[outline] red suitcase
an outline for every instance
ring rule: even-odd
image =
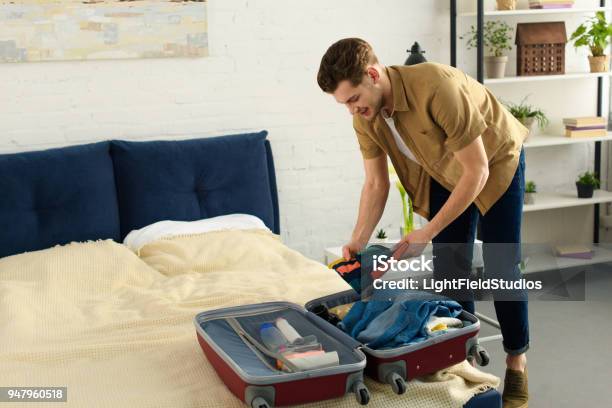
[[[198,340],[206,356],[218,374],[234,395],[253,408],[264,408],[312,402],[339,397],[351,392],[355,393],[358,402],[364,406],[369,400],[369,393],[363,382],[363,371],[366,365],[366,357],[360,350],[360,344],[342,331],[295,304],[283,302],[266,303],[221,309],[198,314],[194,320]],[[338,353],[339,366],[315,369],[299,372],[285,373],[270,366],[270,361],[258,351],[249,337],[257,335],[257,328],[266,322],[273,321],[280,317],[285,319],[300,333],[306,335],[315,335],[325,351],[334,351]],[[239,327],[235,327],[237,321]]]
[[[489,359],[487,353],[478,343],[478,336],[480,325],[478,318],[463,310],[458,318],[463,321],[469,323],[464,327],[448,333],[414,344],[392,349],[374,350],[362,344],[361,350],[367,355],[366,375],[380,382],[390,384],[394,392],[398,394],[404,393],[406,389],[406,381],[441,370],[465,360],[474,358],[482,366],[487,365]],[[306,304],[306,309],[310,311],[321,305],[328,309],[341,305],[348,304],[359,300],[359,296],[354,290],[351,290],[313,300]]]
[[[390,384],[395,393],[402,394],[406,389],[406,381],[441,370],[469,358],[475,358],[483,366],[489,361],[486,353],[478,344],[479,320],[470,313],[462,311],[459,318],[464,321],[465,327],[413,344],[393,349],[375,350],[360,343],[338,328],[310,312],[320,305],[330,308],[359,300],[359,295],[350,290],[314,300],[303,307],[288,302],[275,302],[233,307],[200,313],[194,319],[198,340],[206,356],[224,382],[234,395],[253,408],[264,408],[312,402],[339,397],[351,392],[355,393],[358,402],[364,406],[369,400],[369,392],[363,382],[363,372],[377,381]],[[245,336],[254,336],[262,323],[272,321],[282,316],[303,335],[316,335],[326,351],[338,351],[340,364],[334,367],[291,373],[285,373],[266,365],[261,356]],[[241,326],[237,329],[227,322],[237,320]],[[240,330],[251,334],[241,335]]]

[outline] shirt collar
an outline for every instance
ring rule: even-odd
[[[400,111],[410,111],[403,81],[401,76],[397,69],[393,67],[386,67],[385,69],[390,80],[393,98],[393,113]]]

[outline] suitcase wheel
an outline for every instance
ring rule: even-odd
[[[386,382],[391,385],[392,389],[394,393],[400,395],[405,393],[407,388],[407,385],[405,381],[401,376],[394,372],[389,374],[386,378]]]
[[[478,344],[476,344],[470,349],[469,353],[469,357],[475,359],[478,365],[483,367],[488,365],[490,360],[488,353],[483,347]]]
[[[354,391],[357,401],[360,405],[366,405],[369,403],[370,397],[369,391],[363,382],[359,381],[354,386]]]
[[[260,397],[255,397],[251,402],[251,407],[254,408],[271,408],[271,406],[264,398]]]

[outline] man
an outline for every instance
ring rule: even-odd
[[[394,251],[394,257],[419,255],[425,245],[434,240],[434,278],[469,277],[473,246],[479,218],[484,246],[485,273],[514,280],[521,278],[518,262],[524,183],[524,156],[522,144],[528,132],[496,99],[484,86],[454,67],[433,63],[385,67],[379,62],[370,45],[361,39],[347,38],[334,43],[323,56],[318,74],[318,84],[324,92],[333,95],[337,102],[346,105],[353,118],[353,124],[364,161],[365,181],[361,194],[358,217],[350,242],[343,247],[343,256],[348,259],[366,245],[384,210],[389,190],[387,155],[392,162],[404,187],[412,199],[415,212],[429,219],[428,225],[405,236]],[[495,306],[502,333],[507,366],[503,396],[504,408],[528,407],[528,391],[525,353],[529,346],[527,300],[501,301],[496,297]],[[474,312],[474,303],[471,297],[461,302],[466,311]]]

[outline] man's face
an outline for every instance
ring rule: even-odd
[[[345,80],[341,81],[333,95],[337,102],[346,105],[351,115],[359,114],[366,120],[371,121],[379,112],[383,104],[382,90],[377,86],[379,77],[376,72],[372,74],[370,72],[364,76],[361,83],[357,86],[353,86],[349,80]]]

